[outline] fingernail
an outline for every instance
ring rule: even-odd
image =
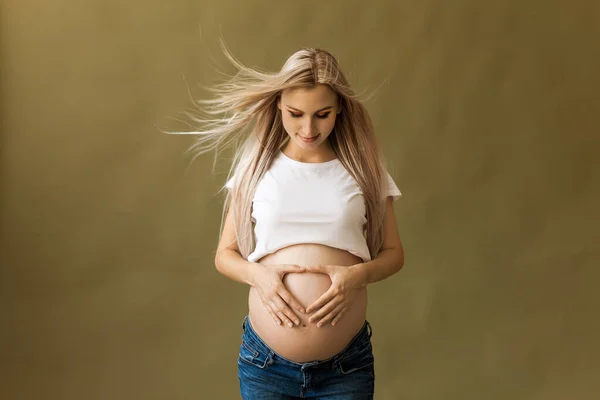
[[[294,326],[293,325],[291,322],[288,322],[288,325],[290,328]]]
[[[322,324],[320,323],[318,323],[317,326],[318,327],[320,328]]]

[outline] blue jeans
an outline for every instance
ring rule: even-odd
[[[373,399],[374,389],[374,360],[370,338],[372,334],[370,325],[367,320],[361,329],[344,350],[327,360],[299,363],[288,360],[280,356],[267,346],[254,330],[246,314],[242,326],[243,333],[238,360],[238,375],[242,399],[247,400],[262,399],[266,400],[297,399],[362,400]]]

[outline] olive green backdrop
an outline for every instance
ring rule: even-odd
[[[223,197],[216,193],[225,177],[231,153],[223,152],[212,175],[213,153],[194,160],[186,151],[193,137],[163,135],[158,129],[190,129],[174,119],[207,93],[201,86],[219,81],[215,66],[232,73],[217,44],[221,34],[234,55],[249,65],[275,71],[300,46],[324,47],[336,55],[357,91],[378,90],[367,104],[390,164],[390,170],[405,196],[395,204],[399,229],[405,245],[407,261],[401,273],[370,288],[370,309],[376,365],[376,399],[595,399],[600,391],[599,211],[600,7],[597,1],[375,1],[288,2],[250,1],[30,1],[4,0],[1,19],[2,163],[0,322],[0,398],[5,399],[237,399],[236,363],[248,288],[219,276],[213,265]]]

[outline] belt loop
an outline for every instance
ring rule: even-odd
[[[370,339],[372,335],[372,328],[369,322],[367,321],[366,321],[368,336]]]
[[[248,317],[248,315],[246,315],[243,320],[242,326],[242,330],[245,330],[246,324]]]

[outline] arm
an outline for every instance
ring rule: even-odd
[[[370,261],[364,263],[360,263],[350,267],[351,273],[358,283],[358,287],[363,287],[369,284],[383,280],[396,273],[404,266],[404,251],[398,231],[393,205],[393,200],[391,196],[387,196],[386,210],[384,218],[384,242],[381,250],[376,258]]]
[[[278,325],[286,323],[292,328],[294,324],[298,325],[300,321],[292,309],[291,306],[300,312],[304,312],[302,305],[292,296],[282,283],[282,278],[285,273],[292,272],[304,272],[305,268],[294,265],[271,265],[263,266],[262,264],[248,261],[242,257],[235,236],[231,209],[227,215],[215,257],[215,267],[223,275],[237,282],[248,284],[256,289],[263,304]]]
[[[253,284],[252,275],[251,271],[254,263],[245,260],[238,251],[228,248],[225,248],[217,251],[215,258],[215,265],[218,272],[232,280],[252,286]]]
[[[215,264],[219,272],[225,276],[238,282],[247,284],[257,289],[260,298],[263,304],[274,320],[279,325],[285,323],[290,327],[301,324],[299,318],[294,312],[291,307],[302,313],[304,312],[304,308],[289,292],[284,286],[281,280],[282,275],[287,272],[303,272],[304,268],[293,265],[269,266],[264,266],[258,263],[249,262],[244,259],[238,251],[226,248],[217,252],[215,259]]]
[[[230,209],[224,222],[222,235],[217,248],[214,262],[218,272],[227,277],[235,281],[246,284],[253,285],[251,270],[253,263],[246,260],[240,254],[235,236],[233,224],[233,217]]]
[[[347,309],[348,303],[346,294],[348,290],[364,287],[371,283],[380,281],[398,272],[404,264],[404,254],[397,228],[393,207],[393,197],[387,197],[384,221],[384,242],[378,256],[373,260],[348,267],[323,265],[308,267],[306,271],[319,272],[328,274],[332,280],[332,284],[328,291],[307,308],[307,313],[311,313],[316,310],[315,314],[310,317],[309,322],[318,321],[317,326],[321,326],[331,320],[331,324],[335,325]]]

